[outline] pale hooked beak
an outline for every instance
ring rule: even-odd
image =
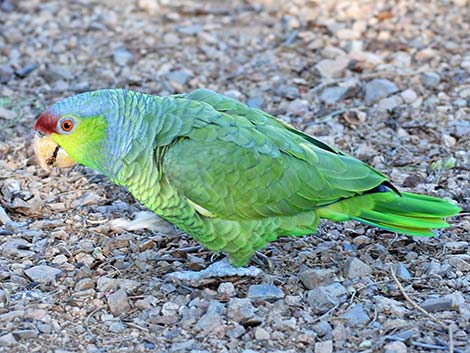
[[[56,143],[54,142],[50,136],[40,136],[36,135],[34,141],[34,148],[35,154],[40,165],[44,169],[50,171],[52,167],[66,168],[71,167],[77,163],[70,158],[66,152]]]

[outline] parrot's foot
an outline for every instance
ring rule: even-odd
[[[192,286],[197,287],[205,285],[214,282],[214,278],[229,277],[257,277],[263,273],[263,271],[253,266],[245,267],[235,267],[230,264],[227,258],[226,258],[210,265],[205,269],[198,271],[180,271],[167,274],[165,277],[167,279],[179,281]]]

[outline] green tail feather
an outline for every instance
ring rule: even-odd
[[[455,215],[460,212],[460,208],[446,200],[428,196],[404,192],[399,195],[393,192],[377,192],[349,198],[318,209],[318,213],[320,217],[337,221],[356,220],[363,223],[391,231],[410,235],[421,236],[433,236],[431,229],[448,227],[450,225],[443,218]]]

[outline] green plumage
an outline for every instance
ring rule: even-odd
[[[431,228],[443,228],[449,225],[441,218],[457,214],[460,208],[444,200],[420,195],[395,192],[385,176],[362,162],[289,126],[266,113],[211,91],[202,89],[187,94],[161,98],[120,90],[97,91],[69,98],[50,108],[56,114],[73,113],[78,120],[105,117],[107,121],[107,139],[102,150],[91,151],[77,161],[85,165],[91,160],[102,160],[99,170],[119,184],[127,187],[133,195],[150,209],[188,233],[209,249],[227,253],[232,264],[237,266],[246,264],[255,251],[282,235],[300,236],[315,232],[321,217],[337,221],[355,220],[391,231],[414,235],[432,235]],[[71,155],[76,156],[74,149],[77,141],[70,143],[63,137],[56,140]]]

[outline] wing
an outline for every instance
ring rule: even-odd
[[[198,116],[188,116],[187,119],[194,121],[192,129],[180,140],[169,148],[164,158],[164,174],[175,188],[198,207],[216,216],[231,219],[251,219],[274,216],[293,215],[373,188],[386,180],[384,176],[360,161],[344,154],[290,127],[258,109],[250,109],[241,103],[207,90],[198,90],[184,97],[206,103],[215,109],[216,113],[201,114],[201,108],[194,111]],[[191,110],[185,109],[184,114],[191,115]]]

